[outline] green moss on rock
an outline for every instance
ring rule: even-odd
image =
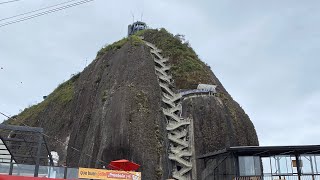
[[[202,83],[206,83],[210,84],[214,83],[211,77],[211,72],[209,67],[203,62],[199,58],[195,52],[190,46],[188,42],[182,42],[181,38],[177,35],[175,36],[162,28],[161,30],[151,29],[140,31],[135,34],[137,36],[143,36],[145,40],[150,42],[154,44],[162,50],[162,54],[166,57],[169,57],[169,62],[172,66],[171,71],[176,84],[175,84],[178,89],[184,89],[195,88],[197,84]]]
[[[101,102],[105,102],[107,100],[108,96],[108,90],[104,90],[102,94],[101,100],[103,101]]]
[[[112,44],[104,47],[98,51],[97,56],[96,58],[100,58],[101,57],[107,52],[113,50],[117,50],[121,48],[122,46],[128,42],[132,43],[131,44],[135,46],[143,44],[143,42],[138,36],[134,35],[127,37],[115,42]]]
[[[97,56],[96,58],[100,58],[101,57],[107,52],[111,50],[116,50],[121,48],[128,40],[127,38],[124,38],[120,40],[115,42],[112,44],[104,47],[98,51]]]
[[[133,45],[136,46],[144,44],[143,40],[139,38],[139,37],[135,35],[131,35],[129,38],[129,42]]]

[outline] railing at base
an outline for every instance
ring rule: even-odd
[[[39,166],[38,176],[41,177],[51,178],[70,179],[77,179],[78,177],[78,168],[57,167],[49,166]],[[35,165],[18,164],[14,163],[16,164],[12,164],[12,170],[11,174],[15,176],[17,176],[34,177]],[[0,163],[0,174],[3,175],[10,175],[10,164],[8,163]]]
[[[320,174],[316,174],[318,175],[301,175],[299,179],[298,175],[272,175],[254,176],[246,176],[236,177],[232,179],[234,180],[320,180]]]

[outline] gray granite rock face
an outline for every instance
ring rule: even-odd
[[[107,165],[110,161],[118,159],[126,159],[131,160],[141,165],[142,179],[153,180],[170,178],[171,170],[171,165],[167,155],[169,146],[166,127],[167,122],[162,111],[163,104],[161,100],[162,94],[155,71],[154,61],[150,53],[150,49],[142,44],[133,44],[128,42],[116,50],[110,50],[92,62],[80,75],[73,79],[67,92],[72,92],[72,96],[68,96],[67,101],[59,102],[64,98],[64,89],[57,88],[52,94],[56,94],[57,98],[51,95],[38,106],[34,107],[32,112],[26,111],[17,116],[18,119],[31,126],[39,126],[44,128],[48,135],[55,138],[48,139],[48,143],[51,149],[57,151],[61,157],[60,164],[66,163],[69,167],[87,167],[100,168]],[[145,33],[145,39],[157,45],[169,59],[169,63],[172,67],[175,90],[188,88],[192,89],[194,84],[212,84],[217,85],[217,93],[213,96],[186,98],[182,100],[182,116],[186,118],[192,118],[195,156],[199,156],[225,147],[243,145],[258,145],[258,139],[253,125],[249,118],[237,102],[235,102],[209,68],[197,58],[193,50],[183,56],[178,54],[183,52],[189,47],[177,48],[182,43],[166,32],[155,31]],[[196,160],[197,179],[201,179],[202,172],[212,163],[201,160]],[[8,120],[7,124],[19,124],[19,122]],[[183,67],[184,62],[191,65]],[[169,51],[176,48],[174,52]],[[59,143],[57,139],[64,143]]]

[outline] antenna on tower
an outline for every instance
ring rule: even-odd
[[[141,14],[141,21],[142,23],[143,12]]]
[[[134,22],[134,15],[132,11],[131,10],[131,14],[133,19],[133,24]]]

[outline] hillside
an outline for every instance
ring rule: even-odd
[[[246,145],[258,145],[258,139],[253,125],[249,118],[237,102],[235,102],[207,65],[201,61],[188,43],[182,42],[180,37],[171,34],[164,29],[156,30],[151,29],[138,32],[136,35],[121,40],[101,49],[98,53],[95,60],[79,74],[75,75],[68,81],[60,85],[42,102],[26,109],[14,118],[7,120],[6,124],[20,125],[24,123],[30,126],[39,126],[44,128],[46,133],[68,144],[68,147],[52,139],[48,139],[50,148],[58,152],[61,157],[60,163],[66,162],[69,167],[100,167],[116,159],[128,159],[141,164],[143,179],[165,179],[172,176],[172,166],[176,166],[168,156],[171,143],[166,129],[168,117],[162,112],[162,108],[166,107],[163,102],[163,87],[158,86],[160,81],[155,73],[155,63],[149,47],[143,42],[150,42],[162,51],[161,56],[170,58],[167,63],[170,68],[168,72],[172,77],[173,81],[170,86],[174,92],[183,89],[195,89],[199,83],[217,85],[217,93],[213,96],[207,96],[192,98],[186,98],[178,100],[182,106],[181,113],[183,117],[192,119],[192,135],[194,139],[194,157],[229,146]],[[193,174],[199,179],[205,166],[205,162],[193,159]],[[138,36],[144,36],[143,41]],[[80,152],[73,149],[77,148]]]

